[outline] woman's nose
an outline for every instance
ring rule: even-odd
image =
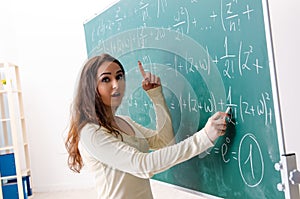
[[[118,82],[119,81],[115,80],[114,79],[112,87],[114,90],[117,89],[118,89]]]

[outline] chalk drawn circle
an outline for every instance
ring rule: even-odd
[[[160,78],[164,80],[165,84],[163,84],[164,90],[165,92],[166,88],[171,95],[174,95],[177,101],[184,96],[189,96],[193,99],[197,98],[195,91],[185,77],[168,66],[161,64],[156,64],[157,67],[156,72],[160,74]],[[131,93],[131,95],[135,100],[140,101],[145,101],[143,98],[142,93],[144,93],[141,88],[141,85],[136,83],[136,79],[133,78],[139,75],[139,71],[135,69],[132,69],[128,71],[126,79],[127,83],[128,87],[126,87],[127,93]],[[123,113],[133,116],[133,119],[139,123],[145,125],[152,125],[148,123],[155,123],[155,115],[148,110],[144,110],[144,107],[135,107],[139,109],[139,114],[131,115],[135,111],[130,111],[131,108],[125,104],[122,108]],[[182,124],[187,124],[192,117],[194,123],[198,124],[200,119],[200,114],[195,112],[189,112],[180,110],[180,119],[177,132],[182,132],[184,128]],[[192,127],[191,131],[196,131],[197,125],[191,125]],[[124,99],[132,98],[131,97],[125,96]],[[148,67],[145,64],[144,67]]]
[[[204,47],[195,40],[187,35],[183,34],[180,34],[180,39],[178,39],[178,32],[167,28],[140,27],[142,28],[132,29],[118,33],[104,40],[99,40],[94,48],[89,52],[88,56],[91,57],[104,52],[112,55],[118,59],[125,55],[138,50],[155,49],[168,52],[179,57],[184,58],[188,56],[194,60],[205,60],[207,67],[199,66],[200,70],[195,71],[201,76],[207,88],[210,93],[214,93],[216,99],[226,99],[225,89],[223,81],[219,71],[216,65],[210,56],[208,48]],[[182,125],[186,124],[186,122],[191,122],[189,118],[193,118],[193,124],[189,125],[189,131],[194,132],[198,129],[198,125],[194,125],[199,122],[201,116],[197,113],[185,115],[183,111],[181,116],[182,120],[178,132],[179,132]],[[190,87],[189,90],[192,96],[195,92],[194,89],[190,85],[189,80],[183,78],[183,86]],[[137,90],[141,85],[136,83],[131,85],[130,89],[125,88],[127,91],[132,92]],[[169,88],[176,96],[178,100],[180,96],[177,92],[179,88]],[[157,31],[164,33],[162,38],[157,38]],[[194,65],[195,63],[188,59],[186,59],[187,63]],[[121,113],[124,114],[129,115],[128,109]],[[194,98],[198,100],[198,95]],[[183,89],[185,92],[187,89]]]
[[[254,187],[258,186],[261,182],[263,178],[264,174],[264,163],[261,149],[259,144],[256,139],[256,138],[253,134],[249,133],[246,133],[242,138],[239,145],[238,157],[238,161],[240,173],[241,176],[243,181],[246,185],[250,187]],[[258,156],[258,161],[256,160],[254,165],[252,161],[253,155],[253,146],[255,151],[256,148],[256,154],[254,154]],[[249,151],[249,155],[245,157],[243,156],[242,155],[244,151]],[[250,149],[250,150],[246,148],[247,149],[243,149],[249,145]],[[251,171],[249,173],[248,166],[250,166]],[[259,161],[260,165],[259,165],[255,164]],[[258,177],[254,176],[258,174]],[[257,167],[261,166],[258,169]],[[251,176],[248,175],[251,173]],[[254,167],[255,165],[256,167],[255,169]]]

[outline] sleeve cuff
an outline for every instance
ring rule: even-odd
[[[163,95],[162,94],[162,86],[158,86],[158,87],[151,89],[145,92],[147,92],[147,94],[151,97],[155,97]]]

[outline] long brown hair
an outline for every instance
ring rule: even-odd
[[[70,169],[74,171],[79,173],[83,165],[82,159],[78,148],[78,144],[80,139],[80,132],[83,127],[88,123],[93,123],[106,128],[113,134],[118,137],[119,132],[115,131],[111,125],[111,121],[106,112],[105,106],[98,92],[97,87],[97,72],[99,67],[105,62],[113,62],[117,63],[120,67],[125,77],[125,72],[123,67],[121,63],[116,59],[108,54],[101,54],[101,55],[90,58],[85,64],[82,70],[79,78],[76,92],[71,109],[71,113],[70,124],[68,133],[67,138],[65,142],[65,146],[69,154],[68,161],[68,165]]]

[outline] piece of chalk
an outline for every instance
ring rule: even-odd
[[[225,113],[230,114],[231,110],[231,107],[227,107],[226,111],[225,112]]]
[[[227,107],[226,111],[225,112],[226,114],[231,115],[231,107]],[[226,117],[225,119],[227,123],[231,121],[230,117]]]

